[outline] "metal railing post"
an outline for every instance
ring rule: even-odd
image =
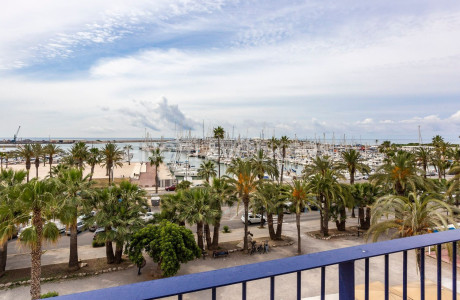
[[[348,261],[339,264],[339,300],[355,300],[355,282],[354,265],[354,261]]]

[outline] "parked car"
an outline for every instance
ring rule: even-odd
[[[79,220],[78,222],[77,220],[77,234],[83,231],[84,229],[84,225],[83,221]],[[69,226],[66,231],[66,235],[70,235],[71,234],[70,231],[70,226]]]
[[[94,232],[96,231],[98,227],[96,222],[94,222],[93,225],[92,225],[88,227],[89,231]]]
[[[95,240],[97,236],[101,233],[106,231],[105,228],[106,227],[99,227],[95,232],[93,238],[93,240]],[[116,231],[117,230],[112,228],[112,231]]]
[[[56,221],[53,221],[56,225],[59,231],[59,233],[64,233],[66,228],[67,227],[58,220],[54,220]]]
[[[141,216],[141,220],[142,219],[146,222],[147,222],[153,219],[154,215],[153,212],[146,212],[145,214],[141,214],[140,218]]]
[[[203,183],[199,183],[195,184],[192,184],[191,186],[192,188],[197,187],[205,187],[205,184]]]
[[[97,228],[94,234],[93,239],[94,240],[96,239],[97,235],[101,233],[101,232],[105,232],[105,228],[103,227],[99,227],[101,228]]]
[[[176,185],[175,184],[170,186],[169,186],[164,189],[167,191],[175,191],[176,189]]]
[[[249,213],[248,216],[248,224],[251,224],[260,223],[263,217],[264,223],[266,220],[266,218],[261,216],[260,214],[256,214],[254,215],[253,213]],[[241,218],[242,222],[245,223],[245,217],[243,213],[243,216]]]
[[[288,202],[284,205],[283,212],[285,214],[291,214],[292,210],[292,202]]]

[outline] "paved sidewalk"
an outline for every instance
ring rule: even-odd
[[[60,263],[64,263],[68,262],[69,258],[69,248],[61,248],[57,249],[47,250],[42,255],[42,265],[56,264]],[[10,270],[31,267],[31,258],[30,253],[22,253],[20,254],[16,254],[8,255],[7,261],[6,270]],[[106,256],[105,247],[93,248],[92,245],[87,245],[83,246],[78,246],[78,255],[81,260],[97,258],[101,258]]]

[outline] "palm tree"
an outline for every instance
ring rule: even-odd
[[[292,141],[286,136],[282,136],[280,140],[280,142],[279,146],[281,147],[282,151],[282,163],[280,179],[280,182],[282,185],[283,181],[283,177],[285,162],[286,151],[287,147],[291,144]]]
[[[21,190],[20,185],[26,177],[26,172],[22,170],[16,171],[9,169],[7,170],[1,170],[0,175],[0,245],[0,277],[4,275],[6,266],[8,240],[11,239],[15,231],[15,226],[19,224],[21,220],[18,220],[17,216],[22,214],[21,205],[16,201]]]
[[[147,203],[145,199],[146,192],[137,185],[129,182],[130,181],[122,181],[116,191],[118,195],[117,214],[111,223],[116,229],[114,236],[114,240],[116,245],[115,254],[115,264],[120,264],[122,260],[122,256],[124,245],[128,242],[135,231],[144,227],[145,225],[144,221],[139,217],[141,213],[145,213],[145,209],[142,207],[147,207]]]
[[[184,216],[179,213],[182,209],[184,201],[184,195],[185,191],[180,189],[173,194],[167,194],[162,196],[161,201],[161,212],[159,218],[167,220],[178,224],[185,227],[185,221]]]
[[[6,153],[4,152],[0,152],[0,169],[3,170],[3,160],[5,159],[6,155]]]
[[[205,180],[208,184],[209,182],[210,177],[215,177],[217,174],[215,170],[215,164],[211,161],[202,162],[198,170],[198,176],[199,176],[205,179]]]
[[[109,179],[109,186],[113,181],[113,168],[118,166],[122,167],[123,151],[122,152],[116,144],[111,143],[107,143],[101,152],[101,156],[102,166],[107,168],[106,169],[106,174],[108,175]]]
[[[394,155],[396,151],[397,150],[395,145],[390,143],[392,142],[390,141],[383,141],[381,145],[378,147],[379,151],[379,152],[384,154],[386,159],[387,159]]]
[[[264,177],[265,172],[266,173],[270,176],[277,178],[279,174],[278,175],[278,170],[276,164],[275,164],[265,156],[264,152],[262,149],[258,149],[260,150],[250,159],[253,169],[258,173],[258,177],[261,181]]]
[[[323,174],[319,173],[309,177],[307,182],[308,188],[311,192],[316,198],[316,203],[320,210],[321,234],[324,236],[328,236],[328,224],[330,216],[330,211],[332,204],[336,201],[343,201],[343,196],[346,191],[344,191],[344,186],[339,183],[337,179],[338,178],[337,173],[333,170],[327,169]]]
[[[75,270],[79,268],[78,253],[78,242],[77,229],[78,215],[81,214],[82,209],[85,198],[90,191],[90,186],[91,184],[88,180],[89,175],[83,178],[83,172],[79,169],[72,168],[63,171],[62,173],[58,174],[58,178],[62,185],[64,201],[64,204],[60,213],[60,220],[65,224],[70,227],[70,243],[69,268]]]
[[[203,227],[205,223],[212,223],[216,214],[220,213],[211,207],[211,196],[208,189],[202,188],[194,188],[184,192],[184,202],[183,210],[181,213],[186,221],[192,225],[197,224],[197,240],[199,248],[203,251],[204,250],[203,235]],[[210,244],[208,241],[208,245]]]
[[[125,151],[127,155],[128,161],[128,165],[130,165],[131,159],[130,150],[133,150],[133,148],[131,144],[129,144],[123,147],[123,148]]]
[[[267,216],[267,223],[269,234],[271,240],[276,240],[281,238],[282,222],[278,221],[278,226],[276,232],[274,228],[274,224],[273,215],[278,213],[283,210],[285,206],[288,199],[282,195],[287,193],[281,193],[281,191],[284,191],[284,186],[280,186],[279,184],[273,182],[265,181],[258,186],[253,198],[253,201],[258,203],[258,206],[262,206],[265,208]]]
[[[152,150],[151,151],[151,156],[148,158],[150,162],[150,166],[155,165],[155,188],[157,194],[158,192],[159,181],[158,174],[158,169],[159,167],[163,162],[164,157],[161,154],[160,148],[157,147],[156,149]]]
[[[459,205],[459,201],[460,195],[458,191],[459,191],[460,187],[460,165],[457,161],[450,169],[448,173],[454,175],[450,182],[449,188],[447,189],[447,193],[450,197],[455,196],[455,200],[457,208]]]
[[[19,237],[21,242],[31,248],[31,287],[30,292],[32,299],[40,299],[41,258],[42,252],[42,240],[56,241],[59,237],[59,231],[56,225],[52,222],[43,222],[49,217],[52,206],[56,205],[57,185],[53,179],[48,179],[42,180],[34,179],[26,184],[20,196],[21,201],[27,216],[32,212],[32,226],[24,230]]]
[[[52,168],[53,160],[54,156],[59,154],[63,153],[63,150],[58,146],[54,144],[49,144],[45,146],[44,149],[43,153],[47,154],[48,156],[50,170],[49,172],[49,176],[52,177]]]
[[[138,186],[127,181],[122,181],[119,186],[114,186],[101,190],[96,194],[92,198],[85,206],[85,214],[89,217],[85,218],[87,224],[95,223],[100,227],[106,228],[104,232],[97,236],[97,240],[105,242],[107,261],[108,264],[116,263],[117,264],[121,263],[123,248],[125,244],[130,238],[135,231],[145,226],[144,222],[140,217],[140,213],[146,213],[142,206],[147,206],[145,198],[146,192],[138,187]],[[97,213],[94,216],[89,213],[92,209],[96,209]],[[112,242],[115,242],[116,247],[114,255]]]
[[[453,211],[456,209],[443,201],[438,195],[428,193],[418,194],[415,192],[411,192],[406,196],[398,196],[390,195],[379,198],[373,206],[371,221],[372,224],[367,233],[368,238],[371,234],[373,242],[377,241],[381,234],[393,228],[394,232],[391,236],[392,238],[399,237],[407,237],[425,234],[431,232],[435,229],[440,230],[447,230],[450,223],[457,227],[457,223],[453,218]],[[421,252],[417,252],[417,262],[419,262]],[[387,219],[389,214],[394,214],[394,218]],[[385,215],[385,220],[381,220]],[[448,212],[444,215],[442,212]]]
[[[72,145],[72,146],[69,151],[69,155],[73,158],[74,163],[82,170],[84,165],[85,160],[87,159],[88,153],[88,147],[85,142],[79,141]]]
[[[419,147],[416,151],[415,154],[415,159],[422,165],[423,171],[423,175],[425,179],[427,176],[427,168],[429,163],[431,159],[431,151],[427,148],[423,147]]]
[[[268,147],[271,148],[273,156],[273,160],[276,165],[276,151],[279,145],[280,145],[280,141],[274,137],[272,137],[268,142]]]
[[[225,132],[224,130],[221,126],[217,126],[219,127],[213,129],[214,137],[215,138],[218,140],[218,175],[219,179],[221,177],[220,166],[221,149],[220,140],[225,138],[224,137]]]
[[[367,182],[363,183],[357,183],[352,186],[352,194],[355,201],[358,205],[358,212],[359,224],[361,229],[366,230],[370,227],[371,211],[371,206],[375,201],[380,194],[379,189],[375,186]]]
[[[15,154],[14,150],[13,152],[5,152],[3,153],[3,157],[5,161],[5,167],[8,168],[9,158],[13,157]]]
[[[329,156],[316,156],[314,160],[313,159],[312,164],[308,165],[303,169],[302,174],[303,175],[305,179],[313,175],[319,174],[324,177],[328,169],[329,170],[336,170],[337,168],[329,158]],[[337,175],[339,174],[338,172]]]
[[[94,170],[96,165],[101,163],[101,154],[98,148],[93,147],[91,148],[90,148],[88,153],[87,160],[88,163],[91,167],[89,181],[92,181],[93,173],[94,175]]]
[[[450,146],[449,143],[445,142],[443,138],[439,135],[436,135],[436,136],[432,138],[432,144],[434,147],[434,152],[432,156],[432,161],[438,173],[438,177],[440,180],[444,174],[444,179],[445,177],[445,172],[448,167],[447,153]]]
[[[248,160],[244,160],[237,158],[236,159],[232,159],[231,163],[227,169],[227,173],[232,176],[227,176],[228,183],[233,187],[238,199],[242,201],[244,205],[245,226],[244,227],[244,250],[248,250],[248,240],[247,242],[248,226],[249,200],[251,195],[256,192],[258,184],[259,184],[258,173],[253,170],[251,162]]]
[[[348,150],[341,152],[341,156],[344,162],[338,166],[340,169],[344,169],[347,170],[350,176],[350,185],[354,184],[354,180],[356,172],[357,171],[363,174],[365,173],[368,174],[370,170],[369,166],[365,165],[367,164],[362,163],[362,158],[360,153],[354,149],[348,149]]]
[[[403,151],[398,151],[396,154],[388,159],[385,164],[381,166],[377,169],[375,174],[370,177],[371,183],[381,187],[387,191],[389,190],[399,196],[406,196],[409,191],[415,191],[417,187],[426,187],[430,188],[430,183],[420,176],[419,177],[420,171],[416,166],[414,157],[411,153]]]
[[[361,154],[354,149],[349,149],[342,152],[341,155],[344,162],[338,165],[338,168],[343,169],[348,171],[350,178],[350,185],[354,184],[356,170],[363,174],[366,173],[367,175],[370,171],[370,167],[363,163],[362,164]],[[352,218],[355,218],[355,211],[353,205],[352,212]]]
[[[35,158],[36,176],[37,179],[38,177],[38,171],[40,163],[40,158],[43,152],[43,148],[41,144],[37,143],[32,145],[33,155]]]
[[[220,226],[220,222],[222,217],[222,205],[225,204],[231,205],[233,202],[233,198],[231,197],[232,191],[231,187],[225,179],[221,179],[213,177],[212,184],[209,188],[210,190],[211,202],[211,206],[217,213],[213,221],[214,228],[213,233],[212,244],[211,249],[218,249],[219,239]]]
[[[18,156],[23,157],[21,158],[25,160],[25,164],[27,172],[27,182],[29,182],[29,176],[31,165],[31,158],[33,157],[34,153],[31,145],[30,144],[26,144],[24,145],[19,145],[17,152]]]
[[[301,247],[300,226],[300,219],[301,213],[305,207],[308,207],[307,204],[309,201],[309,193],[308,186],[305,181],[294,180],[289,188],[288,196],[295,208],[296,218],[296,222],[298,242],[298,246],[297,253],[300,254],[301,252]]]

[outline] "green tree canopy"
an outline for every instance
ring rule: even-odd
[[[198,170],[198,176],[199,176],[205,179],[206,182],[209,183],[209,179],[214,177],[218,174],[217,173],[215,170],[215,166],[214,162],[210,161],[202,162]]]
[[[197,245],[191,230],[165,220],[159,224],[155,225],[150,224],[138,231],[133,235],[128,247],[128,253],[130,260],[139,265],[144,258],[142,252],[146,251],[156,264],[157,263],[162,272],[162,276],[167,277],[175,275],[179,271],[181,263],[185,263],[201,256],[201,251]]]

